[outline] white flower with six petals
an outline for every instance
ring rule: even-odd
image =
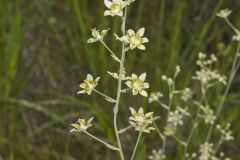
[[[143,37],[145,32],[145,28],[142,28],[138,30],[136,34],[132,29],[130,29],[128,30],[126,35],[120,38],[117,37],[117,39],[126,43],[129,43],[130,45],[130,49],[132,50],[136,48],[141,49],[139,50],[144,50],[147,48],[144,46],[144,42],[145,43],[149,42],[149,39],[145,37]]]
[[[87,93],[89,96],[91,93],[98,84],[98,82],[100,78],[101,77],[98,77],[94,80],[92,75],[90,74],[88,74],[86,79],[83,81],[85,82],[79,85],[83,90],[80,91],[76,94],[82,94]]]
[[[71,132],[83,132],[87,130],[88,128],[92,126],[91,122],[92,122],[94,118],[92,117],[87,121],[84,119],[78,119],[76,123],[70,125],[74,128],[69,131]]]
[[[132,89],[132,91],[133,95],[137,95],[138,93],[142,95],[143,96],[148,97],[148,93],[143,89],[145,89],[149,88],[149,83],[145,82],[144,82],[146,78],[146,73],[141,74],[139,77],[135,74],[132,74],[131,80],[130,80],[125,83],[128,87]]]
[[[123,9],[126,7],[127,3],[125,1],[121,0],[111,0],[113,1],[108,0],[104,0],[104,2],[105,6],[110,10],[106,10],[104,13],[104,16],[118,16],[122,17],[123,15]]]

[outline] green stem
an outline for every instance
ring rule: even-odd
[[[109,144],[98,138],[86,131],[83,132],[86,134],[97,141],[101,142],[102,143],[109,148],[115,150],[120,150],[118,148],[114,146]]]
[[[141,138],[142,132],[140,132],[138,136],[137,143],[136,141],[135,147],[133,153],[131,157],[131,160],[133,160],[138,146],[140,138]]]
[[[175,88],[175,84],[176,78],[177,74],[175,77],[174,75],[173,82],[172,86],[169,86],[169,104],[167,108],[168,108],[167,113],[167,120],[168,122],[169,113],[171,109],[173,101],[174,92]],[[164,153],[165,152],[166,142],[166,137],[164,137],[162,147],[162,152]]]
[[[153,124],[160,138],[163,140],[165,139],[164,135],[162,134],[155,121],[153,121]]]
[[[102,41],[100,41],[109,52],[116,57],[117,57],[115,53],[106,45],[104,41],[100,40]]]
[[[229,18],[224,18],[224,19],[226,22],[230,27],[236,34],[240,34],[239,30],[227,19]]]
[[[114,108],[114,128],[115,134],[117,141],[120,155],[121,159],[122,160],[124,160],[124,157],[121,144],[120,138],[117,125],[117,119],[119,107],[120,100],[122,87],[122,78],[119,78],[118,81],[118,88],[117,93],[116,104]],[[122,46],[122,53],[121,57],[120,70],[119,77],[122,77],[124,73],[124,68],[125,54],[126,50],[125,52],[125,43],[123,43]],[[125,30],[126,24],[127,7],[126,5],[125,9],[124,18],[123,16],[122,23],[122,31],[123,35],[125,35],[126,29]]]
[[[239,55],[240,47],[240,43],[239,41],[238,46],[235,57],[234,59],[232,69],[231,67],[230,77],[228,81],[227,86],[222,99],[219,106],[218,107],[216,113],[216,119],[217,119],[222,109],[228,94],[232,83],[234,78],[236,75],[238,68],[239,70],[238,64],[236,67],[237,62],[239,58],[238,53]],[[206,141],[207,140],[208,142],[210,138],[212,133],[214,124],[212,124],[209,129],[207,137]]]
[[[116,100],[98,91],[94,89],[93,91],[94,91],[100,95],[106,98],[107,99],[111,100],[112,102],[116,102]]]

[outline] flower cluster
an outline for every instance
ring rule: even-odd
[[[214,153],[213,144],[211,143],[205,142],[205,143],[200,145],[199,154],[200,152],[199,160],[217,160],[215,156],[214,157]]]
[[[98,82],[100,78],[101,77],[98,77],[94,80],[92,75],[90,74],[88,74],[87,77],[82,84],[78,85],[84,90],[79,91],[77,94],[82,94],[87,93],[89,96],[91,93],[98,84]]]
[[[215,84],[217,82],[219,82],[225,85],[226,85],[226,80],[225,76],[220,75],[218,72],[219,71],[213,70],[211,69],[213,64],[218,60],[216,56],[212,54],[210,58],[211,59],[207,59],[207,58],[206,54],[200,52],[198,55],[197,65],[200,66],[200,70],[196,71],[196,75],[192,78],[198,80],[204,85],[208,85]]]
[[[158,102],[161,97],[163,97],[163,94],[160,92],[152,92],[149,97],[148,100],[149,103],[156,102]]]
[[[154,128],[148,125],[151,125],[153,120],[152,118],[153,112],[149,112],[145,114],[143,108],[141,107],[137,112],[134,108],[130,107],[129,109],[130,109],[132,115],[129,117],[129,121],[130,123],[135,129],[136,130],[140,132],[143,132],[150,133],[151,130],[154,130]]]
[[[174,135],[178,126],[181,125],[183,125],[183,120],[184,116],[189,116],[190,114],[185,110],[187,109],[183,109],[179,107],[176,107],[178,108],[174,111],[169,112],[169,115],[167,120],[167,124],[165,128],[164,129],[164,134],[168,136]]]
[[[145,82],[146,77],[146,73],[141,74],[139,77],[135,74],[132,74],[132,76],[130,80],[125,83],[128,87],[132,89],[132,91],[133,95],[137,95],[138,93],[142,95],[143,96],[148,97],[148,95],[146,91],[144,89],[150,88],[149,87],[149,83]]]
[[[219,125],[217,125],[217,128],[221,134],[221,140],[224,141],[229,141],[234,139],[233,135],[231,134],[233,134],[231,130],[229,129],[231,125],[228,123],[225,128],[224,128]]]
[[[87,130],[88,128],[92,126],[91,122],[92,122],[94,118],[92,117],[87,121],[84,119],[78,119],[76,123],[70,125],[74,128],[69,131],[71,132],[83,132]]]
[[[162,151],[161,148],[159,151],[153,150],[151,155],[147,158],[149,158],[149,160],[165,160],[166,158],[166,157]]]
[[[216,119],[215,114],[214,116],[214,111],[208,106],[200,106],[201,110],[202,108],[203,113],[202,117],[205,121],[206,124],[214,124],[214,123]]]

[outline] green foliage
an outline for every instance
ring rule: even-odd
[[[112,106],[107,104],[96,95],[92,97],[77,96],[78,84],[86,77],[86,73],[91,73],[95,76],[104,76],[99,86],[102,91],[108,95],[115,96],[112,90],[117,84],[112,82],[105,70],[116,71],[118,66],[109,63],[111,59],[104,47],[85,43],[91,35],[90,28],[98,27],[105,30],[111,25],[110,34],[120,33],[120,19],[103,18],[104,4],[99,0],[74,0],[62,1],[52,0],[44,1],[10,0],[0,0],[0,115],[0,159],[19,160],[34,159],[45,160],[62,159],[70,160],[81,159],[85,160],[100,159],[114,159],[108,150],[90,140],[86,143],[84,135],[74,136],[69,133],[69,124],[81,116],[90,117],[93,113],[99,125],[92,131],[99,135],[107,136],[111,140],[115,139],[110,119],[112,114]],[[223,8],[230,8],[235,13],[229,18],[240,29],[240,13],[239,9],[240,1],[232,0],[205,1],[199,0],[190,1],[184,0],[177,1],[173,0],[136,0],[136,6],[129,9],[128,26],[137,30],[142,26],[146,26],[147,30],[146,34],[150,39],[151,43],[147,44],[148,50],[144,55],[139,51],[134,51],[126,56],[128,73],[145,70],[148,74],[148,81],[152,86],[150,90],[155,91],[159,90],[166,91],[160,79],[162,74],[171,75],[174,71],[174,66],[178,64],[182,66],[184,73],[176,84],[183,87],[192,84],[191,76],[195,67],[194,62],[199,51],[215,52],[220,58],[220,62],[217,67],[228,76],[236,45],[231,42],[232,31],[220,20],[215,18],[216,12]],[[233,159],[239,159],[240,130],[239,123],[239,77],[237,77],[233,85],[221,116],[227,122],[232,122],[236,137],[235,141],[226,146],[226,154],[233,155]],[[140,141],[141,146],[136,156],[139,160],[144,159],[158,143],[147,137]],[[149,107],[146,102],[135,97],[131,98],[123,97],[127,101],[121,102],[120,115],[129,117],[128,106],[135,105]],[[211,104],[218,104],[223,89],[220,87],[210,96],[212,100]],[[109,45],[114,51],[119,48],[120,44],[112,38],[106,37]],[[196,134],[199,138],[195,141],[200,141],[205,128],[201,127]],[[153,105],[152,107],[156,112],[160,112],[158,106]],[[149,141],[152,145],[147,147],[144,141]],[[128,137],[123,137],[127,141]]]

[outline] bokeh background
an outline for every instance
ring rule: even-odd
[[[111,96],[115,96],[116,87],[117,83],[105,71],[117,72],[118,67],[112,60],[104,47],[99,44],[86,44],[87,39],[92,35],[90,29],[94,27],[101,29],[112,28],[104,41],[119,54],[120,44],[115,40],[113,33],[120,33],[121,18],[103,17],[104,8],[103,0],[0,0],[0,126],[0,159],[11,160],[113,160],[116,155],[101,145],[82,134],[78,135],[69,133],[70,123],[75,122],[78,117],[86,117],[95,116],[94,127],[90,131],[102,138],[110,139],[114,144],[114,137],[112,119],[112,106],[99,96],[95,94],[91,96],[76,95],[79,83],[85,78],[87,73],[102,77],[98,89]],[[198,52],[216,53],[220,60],[216,67],[223,73],[228,75],[237,44],[231,41],[233,33],[223,20],[214,16],[220,9],[227,8],[233,10],[230,20],[240,29],[240,0],[137,0],[131,6],[128,13],[127,28],[132,28],[136,30],[143,26],[146,28],[146,35],[150,40],[146,52],[135,50],[127,54],[126,68],[128,73],[148,73],[148,82],[152,85],[149,91],[161,91],[166,94],[166,86],[161,80],[161,74],[171,75],[174,71],[175,65],[180,64],[183,71],[177,82],[177,86],[181,88],[188,86],[197,86],[191,77],[196,67],[195,62]],[[232,129],[235,133],[235,140],[224,145],[221,149],[235,160],[240,159],[240,127],[239,123],[240,117],[240,77],[238,73],[231,89],[220,118],[224,124],[228,122],[232,122]],[[164,112],[155,104],[149,105],[146,100],[139,96],[126,95],[121,102],[120,121],[120,127],[126,126],[129,113],[128,106],[142,106],[158,113]],[[154,133],[142,140],[137,156],[137,160],[145,160],[152,149],[156,149],[161,145]],[[123,137],[125,152],[131,153],[137,134],[130,131]],[[213,107],[217,106],[224,88],[218,85],[208,96]],[[197,144],[201,143],[206,132],[206,127],[202,126],[196,134],[190,150],[197,150]],[[170,141],[168,145],[168,154],[175,160],[181,155],[181,148]],[[184,127],[182,136],[183,140],[188,132],[188,127]]]

